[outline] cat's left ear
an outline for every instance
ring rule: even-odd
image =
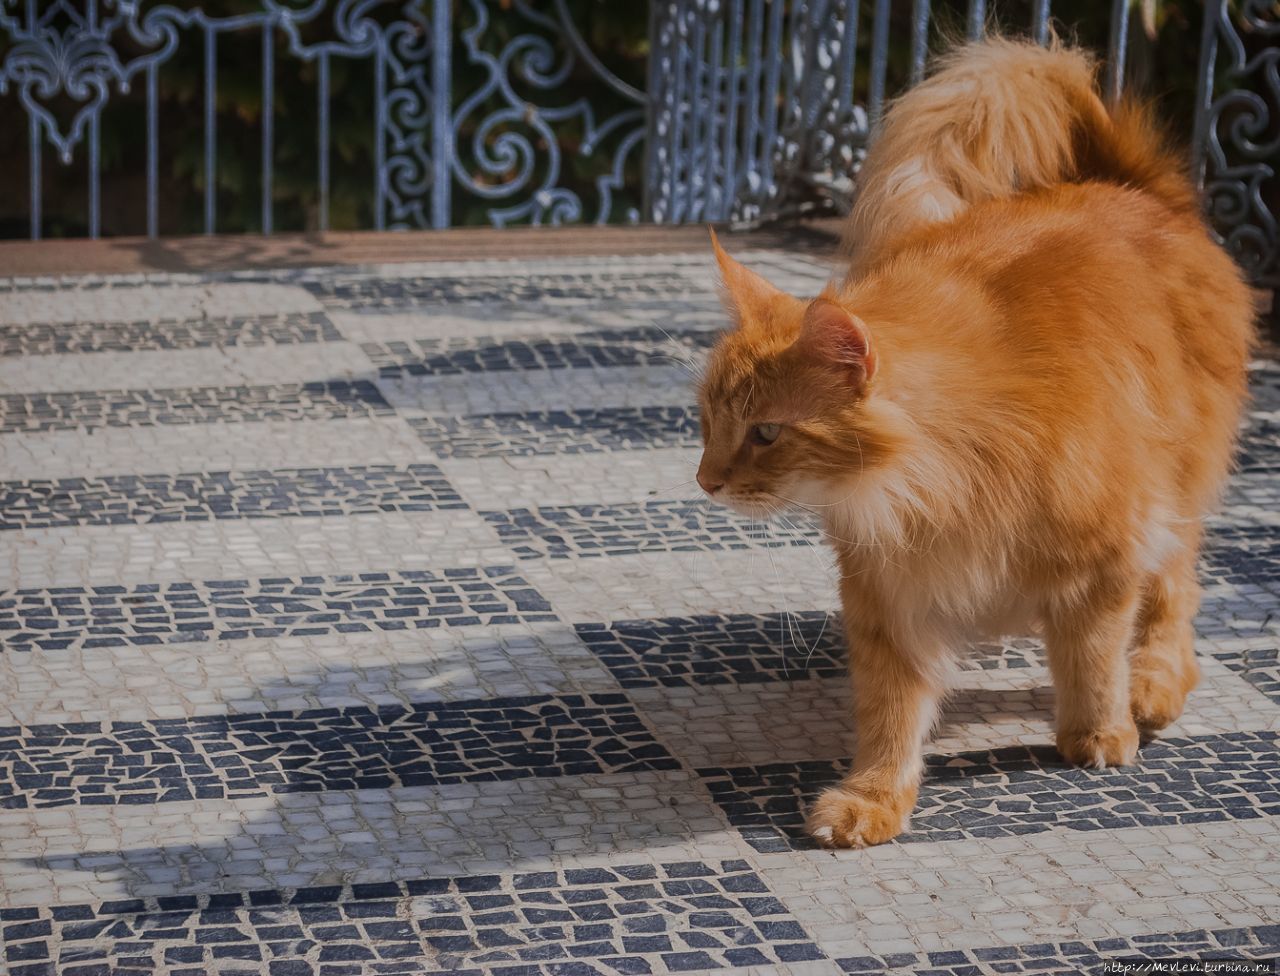
[[[798,353],[811,360],[840,371],[856,386],[861,386],[874,376],[877,366],[877,359],[868,329],[863,321],[824,293],[806,308],[800,332],[794,347]]]
[[[747,318],[762,314],[785,294],[761,276],[747,268],[728,255],[721,246],[713,228],[708,228],[713,248],[720,270],[723,287],[723,298],[729,312],[735,316],[740,324]]]

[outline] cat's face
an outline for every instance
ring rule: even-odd
[[[808,302],[786,294],[728,257],[716,244],[728,306],[736,325],[713,349],[699,393],[704,450],[696,480],[713,499],[745,515],[762,519],[793,506],[824,506],[866,462],[862,407],[876,365],[865,326],[830,295]]]

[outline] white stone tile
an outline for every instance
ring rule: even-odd
[[[233,520],[15,530],[0,533],[0,589],[270,577],[507,564],[514,562],[510,552],[481,518],[467,511]]]
[[[359,348],[343,341],[281,345],[65,354],[0,359],[0,390],[10,394],[270,385],[312,382],[370,380],[375,372]]]
[[[67,886],[78,889],[76,901],[172,893],[176,877],[183,894],[277,888],[285,871],[294,885],[366,882],[629,863],[742,858],[748,852],[690,773],[666,772],[583,776],[320,794],[282,794],[263,799],[182,801],[149,806],[85,806],[58,817],[59,811],[0,810],[4,855],[0,862],[0,893],[5,906],[68,903]]]
[[[694,501],[702,494],[694,480],[701,451],[684,447],[628,452],[593,453],[482,458],[446,458],[437,462],[457,492],[477,510],[501,510],[537,506],[638,503],[674,499]]]
[[[0,469],[8,480],[53,479],[131,474],[188,473],[203,471],[239,471],[431,462],[432,458],[410,427],[397,417],[389,417],[114,427],[79,430],[10,433],[0,437]]]
[[[376,385],[390,404],[405,418],[427,414],[459,415],[624,406],[686,406],[696,402],[691,374],[680,366],[631,367],[534,370],[378,379]]]
[[[31,323],[114,322],[183,320],[320,311],[321,305],[304,289],[287,284],[243,283],[172,284],[165,287],[122,287],[64,288],[23,291],[0,291],[0,325],[23,325]]]
[[[633,689],[628,692],[669,749],[693,767],[719,767],[847,758],[854,751],[855,733],[847,678],[805,678],[805,648],[780,638],[798,680],[745,685],[708,685]],[[1007,747],[1052,745],[1054,693],[1046,667],[957,671],[939,720],[925,746],[926,753],[945,755]],[[1227,734],[1236,731],[1280,730],[1280,711],[1257,690],[1218,661],[1205,660],[1202,683],[1191,695],[1184,716],[1161,734],[1162,739]]]
[[[129,647],[20,651],[0,655],[0,725],[119,721],[356,706],[374,707],[412,703],[549,694],[617,691],[614,680],[568,626],[561,624],[515,624],[453,629],[433,629],[228,640]]]
[[[1193,928],[1189,915],[1203,922],[1214,917],[1216,927],[1268,924],[1267,908],[1250,902],[1250,892],[1270,890],[1280,869],[1280,822],[1269,820],[1103,831],[1061,830],[991,841],[891,844],[860,851],[755,855],[775,892],[833,958],[903,951],[890,946],[899,936],[886,937],[884,926],[895,926],[917,948],[929,938],[962,939],[971,947],[1109,937]],[[1216,883],[1213,893],[1199,894],[1191,912],[1180,911],[1188,896],[1183,878],[1172,869],[1189,855],[1198,859],[1200,876]],[[866,911],[852,900],[822,899],[822,893],[853,886],[880,891],[886,907]],[[1086,884],[1074,882],[1061,865],[1064,856],[1088,864],[1108,880]],[[1147,920],[1157,914],[1178,924],[1164,928],[1153,926]],[[1050,896],[1043,905],[1040,892]]]
[[[837,609],[836,580],[825,549],[800,546],[786,548],[730,551],[657,553],[578,559],[529,560],[520,564],[521,572],[555,607],[563,619],[578,622],[609,622],[615,620],[702,614],[753,613]]]

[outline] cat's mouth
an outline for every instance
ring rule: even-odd
[[[745,517],[756,519],[770,518],[780,513],[784,507],[776,498],[764,493],[736,493],[732,494],[719,494],[711,499]]]

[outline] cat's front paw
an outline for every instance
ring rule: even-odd
[[[1075,765],[1096,768],[1131,765],[1135,762],[1139,743],[1139,734],[1136,726],[1131,722],[1112,728],[1074,731],[1059,731],[1057,735],[1057,749],[1067,761]]]
[[[823,792],[811,809],[806,826],[809,834],[825,848],[859,848],[883,843],[903,832],[915,796],[887,797],[875,796],[842,787],[833,787]]]

